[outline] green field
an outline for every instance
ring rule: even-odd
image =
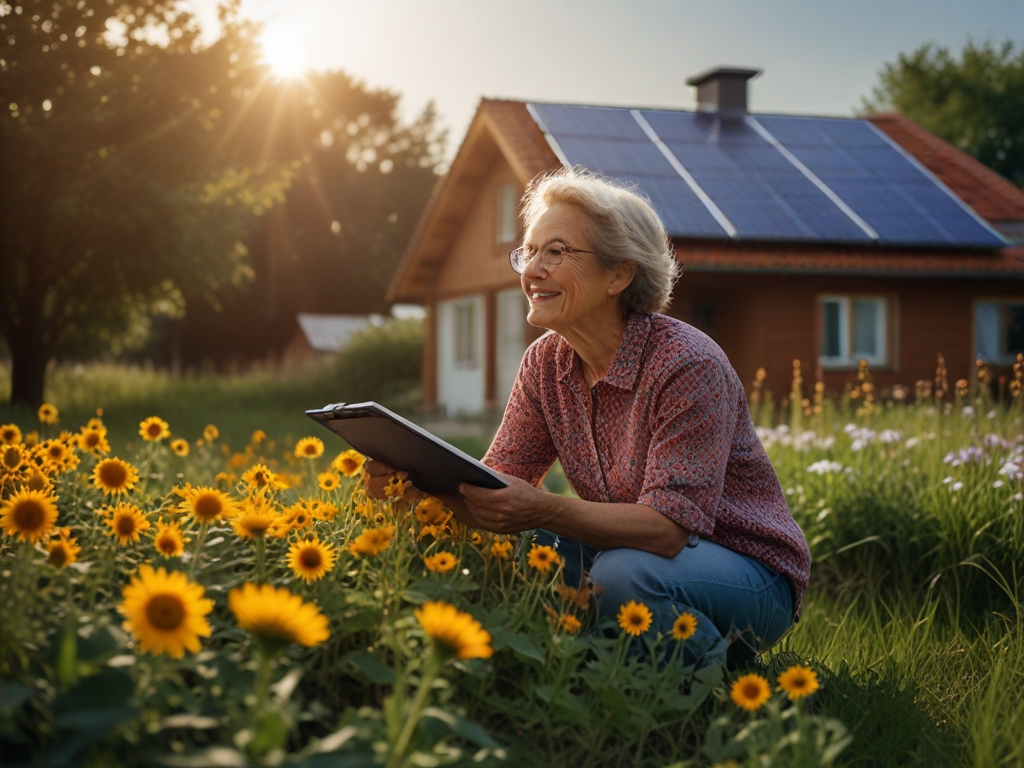
[[[346,495],[319,494],[341,509],[334,520],[315,523],[318,536],[339,546],[339,566],[319,582],[301,584],[283,563],[284,541],[267,543],[269,580],[319,604],[331,621],[332,639],[316,649],[287,648],[268,673],[291,686],[271,704],[257,702],[259,657],[226,608],[226,593],[255,573],[252,546],[212,527],[197,577],[215,602],[213,633],[201,655],[178,662],[133,651],[116,611],[122,585],[142,562],[185,568],[152,553],[151,540],[122,547],[102,531],[94,510],[104,501],[86,480],[91,458],[56,482],[61,525],[73,525],[90,568],[53,570],[41,551],[5,537],[0,549],[5,620],[0,631],[0,749],[22,760],[71,761],[59,745],[78,744],[77,759],[93,765],[166,764],[218,764],[373,765],[401,752],[394,765],[488,764],[699,765],[752,765],[995,766],[1024,764],[1024,664],[1020,604],[1024,540],[1024,433],[1020,409],[968,395],[955,403],[884,404],[858,416],[848,400],[784,426],[759,428],[795,516],[807,534],[815,562],[800,624],[755,669],[770,679],[792,663],[807,663],[817,672],[821,690],[795,707],[782,706],[779,694],[752,717],[728,701],[728,688],[739,672],[700,673],[626,654],[630,646],[614,626],[592,635],[593,609],[576,611],[585,628],[575,637],[553,628],[546,611],[568,610],[551,589],[551,579],[530,569],[522,552],[516,565],[502,564],[457,532],[433,544],[412,536],[376,558],[351,557],[343,548],[364,526]],[[309,465],[291,455],[297,438],[319,434],[301,410],[337,400],[330,366],[290,376],[256,374],[183,378],[113,366],[55,369],[47,396],[61,411],[59,428],[79,429],[101,406],[113,453],[140,467],[143,480],[134,500],[154,520],[170,510],[171,488],[183,480],[204,485],[237,453],[302,481],[277,499],[282,508],[319,493],[313,477],[341,447],[329,442],[325,456]],[[428,598],[444,599],[473,614],[492,633],[495,653],[489,660],[448,661],[431,684],[431,657],[412,610]],[[184,459],[138,437],[139,422],[157,414],[194,447]],[[479,456],[494,424],[464,422],[451,428],[461,446]],[[469,573],[428,574],[421,557],[450,549]],[[36,415],[0,408],[0,422],[37,429]],[[121,698],[84,699],[99,684],[128,686]],[[221,431],[217,446],[194,445],[210,422]],[[382,515],[402,526],[401,502],[383,502]],[[259,428],[270,440],[254,449],[249,438]],[[844,725],[852,740],[842,747]]]

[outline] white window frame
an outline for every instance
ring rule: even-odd
[[[455,365],[460,368],[474,369],[478,366],[477,351],[476,305],[473,300],[460,302],[455,305],[453,311],[453,353]]]
[[[987,363],[997,365],[1013,365],[1016,361],[1016,353],[1008,352],[1006,333],[1008,322],[1007,311],[1009,307],[1014,306],[1019,307],[1024,306],[1024,298],[978,298],[973,303],[972,321],[973,331],[974,358]],[[999,312],[998,337],[997,344],[999,351],[998,355],[994,357],[983,355],[978,343],[979,332],[978,321],[978,311],[980,306],[997,306]]]
[[[518,219],[516,187],[516,183],[511,181],[499,187],[496,192],[496,243],[505,244],[515,242],[518,238]]]
[[[889,367],[889,344],[891,319],[893,314],[890,310],[890,302],[886,297],[874,295],[842,295],[831,294],[821,296],[819,301],[821,321],[818,334],[819,360],[824,369],[842,369],[856,367],[863,358],[869,365],[880,367]],[[875,340],[876,353],[873,355],[853,352],[853,333],[852,310],[854,301],[871,301],[877,305]],[[824,355],[825,307],[829,302],[839,305],[839,330],[840,352],[839,356],[828,356]]]

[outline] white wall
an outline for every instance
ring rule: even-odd
[[[503,409],[507,403],[526,347],[525,340],[525,329],[528,306],[526,298],[521,288],[515,288],[496,293],[497,354],[496,367],[496,381],[498,406]]]
[[[486,334],[483,296],[477,295],[437,303],[437,347],[438,403],[451,416],[459,414],[473,414],[482,412],[485,404],[484,393],[485,384],[484,369],[485,342]],[[472,304],[475,332],[475,358],[474,363],[456,362],[455,346],[456,340],[455,318],[457,305],[466,303]]]

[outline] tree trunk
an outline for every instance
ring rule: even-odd
[[[40,344],[25,343],[13,340],[9,345],[11,354],[12,372],[11,405],[35,408],[42,404],[45,379],[45,371],[50,353]]]

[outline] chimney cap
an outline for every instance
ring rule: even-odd
[[[720,66],[716,66],[699,73],[687,79],[686,84],[690,86],[699,86],[710,79],[725,77],[737,77],[746,80],[752,79],[762,74],[763,70],[757,69],[737,67]]]

